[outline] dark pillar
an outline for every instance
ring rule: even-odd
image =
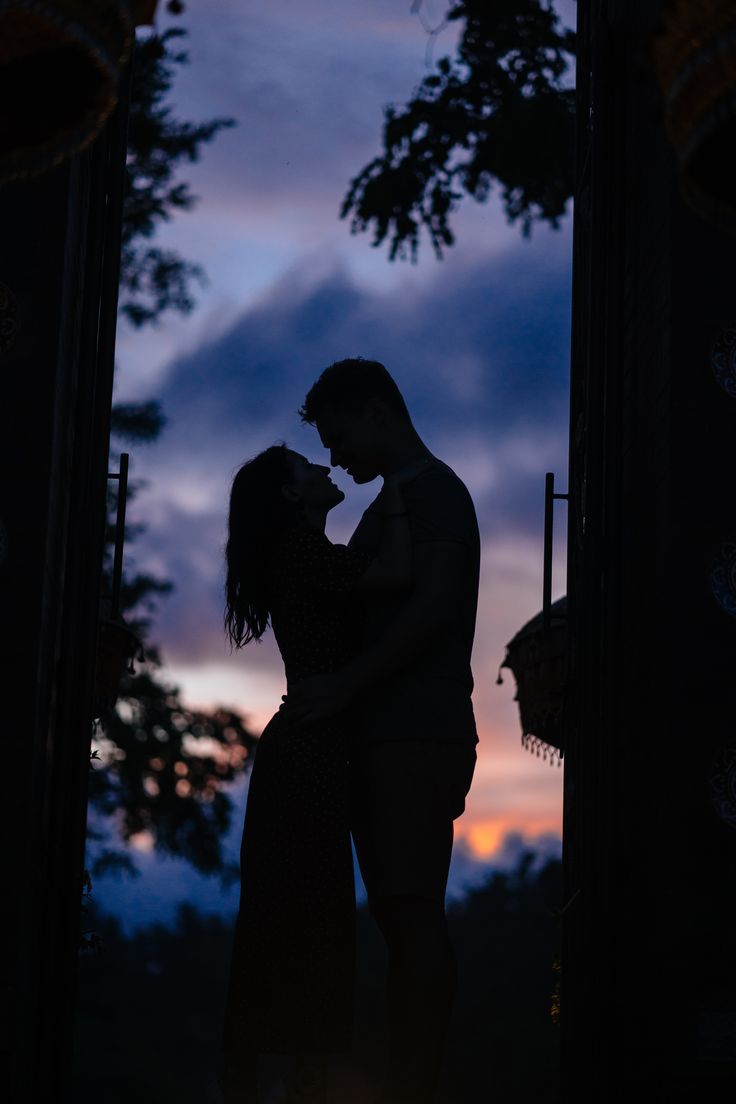
[[[657,0],[579,3],[579,134],[575,225],[569,560],[570,690],[566,719],[565,850],[566,899],[563,936],[563,1098],[566,1103],[619,1102],[635,1092],[651,1103],[730,1100],[736,1072],[736,955],[733,937],[736,866],[736,806],[718,811],[712,799],[730,754],[736,760],[736,520],[732,470],[736,425],[736,399],[716,380],[712,352],[736,327],[735,244],[689,211],[680,196],[674,155],[666,140],[649,47],[661,10]]]
[[[4,949],[1,992],[3,1100],[55,1104],[67,1099],[79,933],[98,594],[103,543],[119,251],[124,125],[119,110],[90,150],[34,182],[6,185],[0,192],[0,504],[4,541],[0,565],[3,769],[1,897]]]

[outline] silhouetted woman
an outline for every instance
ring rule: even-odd
[[[292,1104],[325,1100],[327,1055],[350,1048],[354,967],[354,886],[348,815],[348,719],[343,715],[313,723],[292,724],[281,711],[272,718],[260,738],[251,774],[241,853],[241,898],[233,951],[224,1031],[226,1104],[243,1104],[257,1099],[255,1057],[259,1052],[297,1055],[289,1086]],[[411,539],[400,485],[386,481],[380,498],[384,517],[383,540],[376,559],[329,541],[324,532],[327,513],[345,497],[329,476],[329,468],[314,464],[282,445],[277,444],[244,465],[234,478],[230,501],[225,620],[228,636],[236,648],[261,639],[270,622],[284,662],[288,687],[310,676],[338,669],[355,655],[360,634],[360,593],[408,585],[411,574]]]

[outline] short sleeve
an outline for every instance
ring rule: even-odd
[[[414,543],[441,541],[459,543],[475,549],[479,541],[477,520],[472,500],[466,487],[451,469],[438,465],[415,479],[405,487],[405,496]]]
[[[331,594],[346,594],[355,589],[374,557],[366,550],[349,548],[344,545],[331,543],[324,534],[308,530],[294,530],[290,535],[286,552],[287,562],[296,579],[305,587]]]

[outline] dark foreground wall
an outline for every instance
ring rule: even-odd
[[[736,329],[735,243],[691,213],[680,199],[674,155],[666,140],[648,44],[660,12],[655,0],[580,3],[578,175],[575,220],[569,591],[571,626],[570,691],[567,712],[563,990],[564,1101],[618,1102],[636,1088],[651,1102],[732,1100],[736,1067],[736,942],[733,938],[736,867],[736,788],[736,773],[736,499],[733,488],[736,402],[726,366]]]
[[[3,777],[0,869],[3,953],[0,999],[3,1099],[10,1104],[64,1101],[71,1059],[71,1028],[80,922],[80,902],[92,709],[92,684],[104,518],[119,244],[121,127],[116,118],[88,151],[34,182],[8,184],[0,190],[0,569],[2,716],[0,725]]]

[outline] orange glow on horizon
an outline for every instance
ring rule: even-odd
[[[516,833],[522,835],[531,845],[536,837],[550,833],[561,838],[561,824],[559,818],[525,818],[520,824],[519,817],[499,817],[464,823],[462,820],[456,824],[456,839],[461,839],[468,844],[475,857],[486,860],[495,856],[501,849],[505,839],[509,834]]]

